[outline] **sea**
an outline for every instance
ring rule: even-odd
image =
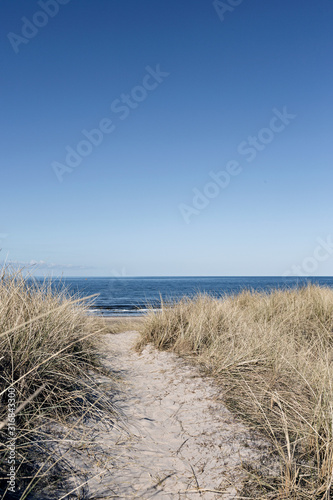
[[[251,290],[268,292],[277,289],[295,288],[305,286],[310,283],[333,288],[333,277],[105,277],[67,278],[52,279],[52,287],[57,290],[65,288],[70,295],[77,297],[85,297],[97,294],[89,304],[91,314],[116,317],[129,315],[136,316],[144,314],[149,308],[158,309],[161,305],[161,301],[170,302],[177,300],[185,296],[192,297],[199,293],[205,293],[215,297],[221,297],[225,295],[235,295],[244,290]]]

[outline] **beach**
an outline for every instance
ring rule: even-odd
[[[330,493],[332,468],[332,360],[333,288],[309,284],[303,287],[265,291],[245,290],[238,294],[219,297],[201,294],[162,304],[160,309],[150,309],[145,314],[110,317],[91,315],[88,298],[69,297],[67,292],[57,293],[46,283],[41,287],[22,276],[4,271],[0,283],[0,317],[2,321],[0,340],[2,377],[0,383],[2,402],[0,420],[0,445],[4,451],[1,457],[0,493],[4,499],[9,485],[20,498],[58,500],[66,498],[187,498],[262,499],[281,498],[320,499],[323,492]],[[14,459],[13,469],[8,470],[8,459]]]

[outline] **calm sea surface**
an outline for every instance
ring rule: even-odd
[[[53,280],[53,286],[58,288],[64,286],[72,294],[82,297],[94,294],[99,294],[92,305],[91,309],[94,314],[109,316],[136,315],[144,313],[148,306],[159,307],[161,297],[165,300],[176,299],[186,296],[192,296],[201,291],[216,297],[226,294],[236,294],[245,289],[267,291],[280,288],[300,287],[310,282],[333,288],[333,277],[300,278],[296,277],[283,278],[279,277],[166,277],[128,278],[124,277],[118,278],[90,278],[63,278],[59,280]]]

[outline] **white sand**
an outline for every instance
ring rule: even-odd
[[[158,351],[150,345],[139,355],[132,348],[138,335],[135,331],[103,336],[104,364],[118,372],[124,384],[120,384],[123,390],[117,403],[126,417],[126,423],[130,434],[114,429],[109,433],[101,433],[96,437],[102,448],[93,459],[81,456],[89,470],[90,479],[99,472],[98,478],[88,480],[89,492],[93,498],[193,499],[236,498],[242,486],[243,473],[240,466],[242,461],[256,462],[267,445],[260,439],[255,440],[241,423],[237,422],[230,412],[216,400],[218,389],[210,379],[200,377],[195,367],[189,366],[175,354]],[[99,467],[96,460],[101,460]],[[115,453],[119,457],[114,460]]]

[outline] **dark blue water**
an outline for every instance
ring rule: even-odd
[[[161,297],[165,300],[172,300],[187,296],[192,296],[200,292],[204,292],[216,297],[226,294],[235,294],[245,289],[264,291],[280,288],[286,288],[303,286],[310,282],[333,288],[333,277],[320,277],[312,278],[286,277],[189,277],[117,278],[62,278],[61,282],[71,293],[81,296],[88,296],[94,294],[99,294],[90,309],[96,314],[111,316],[128,315],[136,315],[144,313],[148,306],[159,307]],[[54,279],[53,286],[59,287],[60,282]]]

